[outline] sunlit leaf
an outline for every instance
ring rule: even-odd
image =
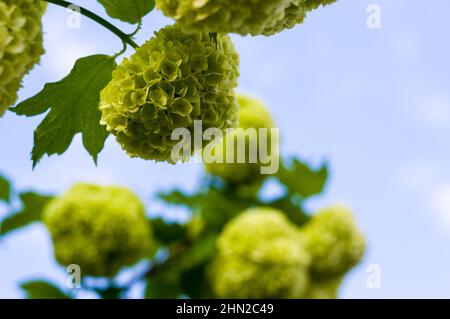
[[[42,195],[36,193],[30,192],[20,194],[20,198],[22,201],[22,209],[18,212],[8,216],[1,222],[0,227],[0,234],[4,235],[10,232],[17,230],[34,222],[40,221],[42,213],[46,204],[54,197],[50,196]]]
[[[35,166],[44,155],[62,154],[67,150],[76,134],[82,133],[83,144],[96,163],[98,154],[103,148],[108,134],[104,126],[100,125],[101,114],[98,107],[99,106],[100,92],[112,78],[112,72],[116,65],[114,58],[106,55],[93,55],[78,60],[70,74],[59,82],[46,84],[43,90],[35,96],[21,103],[12,110],[19,115],[35,116],[50,110],[42,122],[35,131],[32,155],[33,166]]]
[[[32,281],[26,282],[21,284],[21,288],[25,291],[28,299],[70,299],[70,297],[66,294],[58,287],[54,284],[47,281],[41,280]]]
[[[142,20],[142,18],[154,9],[155,5],[154,0],[98,0],[104,7],[110,17],[118,19],[128,23],[135,24]]]

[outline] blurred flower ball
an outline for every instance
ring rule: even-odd
[[[262,175],[260,169],[263,164],[259,160],[255,163],[249,162],[249,153],[250,149],[255,149],[259,154],[259,137],[255,139],[246,138],[245,163],[238,163],[237,158],[238,149],[237,144],[238,138],[244,138],[242,130],[237,130],[233,133],[228,135],[223,141],[216,144],[213,149],[214,157],[220,158],[223,163],[211,162],[210,158],[206,158],[205,167],[209,173],[220,177],[227,182],[237,184],[255,184],[263,179],[268,175]],[[269,112],[262,102],[257,99],[242,95],[238,95],[238,99],[240,107],[239,116],[239,128],[246,130],[250,128],[260,129],[267,128],[267,143],[269,154],[276,151],[271,148],[271,129],[276,127]],[[234,151],[234,163],[226,163],[227,153],[227,144],[226,140],[233,137],[235,146]],[[272,155],[278,156],[277,153]]]
[[[226,225],[217,242],[217,254],[209,268],[210,281],[214,294],[220,298],[297,298],[303,295],[307,289],[309,256],[306,252],[302,238],[297,228],[289,222],[282,212],[267,208],[256,208],[244,212]]]
[[[173,18],[179,22],[185,32],[204,32],[237,33],[243,35],[264,35],[269,36],[287,29],[291,28],[297,24],[302,23],[308,10],[312,10],[322,4],[329,4],[337,0],[235,0],[231,1],[217,0],[156,0],[156,5],[166,15]]]
[[[2,116],[8,107],[12,106],[17,101],[17,92],[21,86],[22,78],[40,61],[40,57],[44,52],[43,46],[42,17],[46,8],[46,2],[35,0],[2,0],[0,3],[0,116]]]
[[[307,248],[312,258],[311,265],[311,273],[313,277],[321,279],[336,277],[343,275],[360,261],[364,254],[366,246],[364,236],[358,229],[351,211],[345,207],[341,206],[335,206],[323,210],[313,217],[311,221],[304,227],[303,231],[305,235],[307,243]]]
[[[306,294],[305,299],[338,299],[338,292],[339,288],[343,281],[343,277],[337,277],[337,278],[315,281],[310,282],[310,286],[309,286]]]
[[[51,234],[53,240],[56,258],[61,265],[76,264],[80,266],[83,275],[91,276],[112,277],[124,266],[131,266],[145,256],[151,247],[151,230],[145,217],[143,205],[139,199],[130,191],[124,188],[116,187],[103,187],[86,184],[77,184],[61,197],[55,199],[46,207],[43,217],[45,223]]]
[[[238,106],[234,90],[237,85],[239,57],[230,38],[224,35],[218,35],[216,43],[208,33],[184,34],[177,25],[166,27],[155,33],[155,37],[136,50],[131,59],[126,59],[113,73],[113,79],[101,93],[100,109],[102,113],[102,124],[107,126],[108,131],[113,133],[122,147],[130,156],[151,160],[172,162],[171,153],[173,148],[178,142],[171,139],[172,131],[177,128],[188,128],[193,136],[194,120],[203,120],[203,130],[212,127],[222,129],[236,126]]]

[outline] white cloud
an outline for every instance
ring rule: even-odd
[[[414,111],[414,117],[419,121],[425,125],[435,127],[441,127],[450,125],[450,97],[443,94],[434,94],[426,97],[419,102]]]
[[[418,205],[423,208],[423,212],[430,218],[432,223],[436,224],[436,229],[439,229],[445,233],[450,235],[450,182],[445,167],[434,161],[416,161],[403,166],[394,175],[394,182],[402,191],[412,197],[416,197],[419,200]]]
[[[442,225],[448,230],[450,230],[450,184],[446,184],[438,187],[430,193],[428,199],[428,203],[430,208],[436,215]]]

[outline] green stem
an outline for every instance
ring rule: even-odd
[[[131,38],[131,37],[113,25],[109,22],[92,12],[84,8],[72,3],[67,1],[55,0],[43,0],[43,1],[67,8],[74,5],[80,8],[80,13],[101,25],[113,33],[117,36],[124,42],[128,44],[132,47],[136,49],[139,47]]]

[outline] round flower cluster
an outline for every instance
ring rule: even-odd
[[[312,279],[309,286],[306,294],[305,299],[338,299],[338,291],[341,284],[343,280],[343,277],[334,278],[325,280],[316,280]]]
[[[312,10],[321,5],[325,5],[335,2],[336,0],[237,0],[230,1],[216,0],[156,0],[156,4],[159,9],[163,11],[165,15],[172,17],[179,22],[186,32],[204,32],[237,33],[243,35],[271,35],[292,27],[298,23],[302,23],[308,11]]]
[[[2,0],[0,3],[0,116],[2,116],[8,107],[14,104],[17,99],[17,93],[21,85],[22,78],[40,61],[40,57],[44,53],[43,44],[43,36],[41,19],[46,7],[45,2],[36,0]]]
[[[284,14],[284,18],[279,20],[276,24],[270,27],[266,27],[263,34],[267,36],[279,33],[287,29],[291,29],[298,24],[303,23],[308,11],[306,4],[309,0],[291,0],[290,4],[285,10]]]
[[[267,128],[267,149],[269,155],[278,155],[271,153],[277,151],[271,148],[272,137],[271,130],[275,125],[269,112],[262,102],[257,99],[239,95],[238,100],[240,106],[239,117],[239,128],[244,130],[236,130],[232,133],[228,134],[223,140],[215,145],[212,152],[215,159],[220,159],[220,162],[213,162],[213,159],[206,158],[206,162],[205,167],[208,172],[219,177],[228,182],[234,184],[246,184],[248,185],[260,182],[266,175],[262,175],[260,169],[262,165],[259,155],[259,135],[255,138],[249,138],[250,134],[246,136],[245,130],[255,128],[258,135],[260,129]],[[245,163],[238,163],[238,140],[246,140],[245,151]],[[234,163],[226,163],[227,155],[227,143],[229,143],[229,139],[234,139]],[[253,164],[250,160],[250,149],[257,153],[252,155],[257,157],[257,162]]]
[[[215,295],[220,298],[295,298],[303,295],[306,291],[308,284],[308,271],[309,257],[305,249],[301,235],[297,228],[289,222],[282,212],[267,208],[256,208],[244,212],[226,225],[217,242],[217,254],[209,267],[209,273],[212,289]]]
[[[78,264],[81,268],[82,274],[88,276],[112,277],[123,267],[132,265],[146,256],[151,247],[152,237],[151,230],[145,216],[143,205],[139,199],[129,190],[118,187],[103,187],[86,184],[77,184],[62,196],[51,201],[44,211],[43,219],[52,236],[56,258],[61,265]]]
[[[263,34],[266,28],[270,28],[276,25],[279,20],[283,19],[285,11],[291,0],[252,0],[254,1],[242,0],[225,1],[219,0],[156,0],[156,6],[168,16],[172,17],[182,25],[183,29],[192,32],[199,32],[238,33],[242,35],[258,35]]]
[[[306,0],[306,1],[305,5],[307,10],[310,11],[316,9],[321,6],[324,6],[332,4],[336,2],[338,0]]]
[[[340,277],[358,263],[363,257],[365,250],[365,240],[363,235],[357,228],[353,215],[349,209],[341,206],[335,206],[324,210],[315,215],[303,230],[306,238],[308,252],[311,254],[311,273],[314,278],[323,279]]]
[[[177,128],[188,128],[194,141],[194,120],[202,120],[203,129],[214,128],[223,129],[236,126],[239,107],[234,90],[237,85],[239,57],[230,38],[224,35],[217,35],[216,42],[208,33],[184,34],[177,25],[166,27],[155,33],[155,37],[136,50],[135,54],[130,59],[126,59],[113,73],[113,79],[101,93],[100,109],[102,113],[101,124],[106,125],[108,131],[112,132],[129,156],[151,160],[172,162],[171,154],[174,146],[180,142],[171,139],[172,131]]]

